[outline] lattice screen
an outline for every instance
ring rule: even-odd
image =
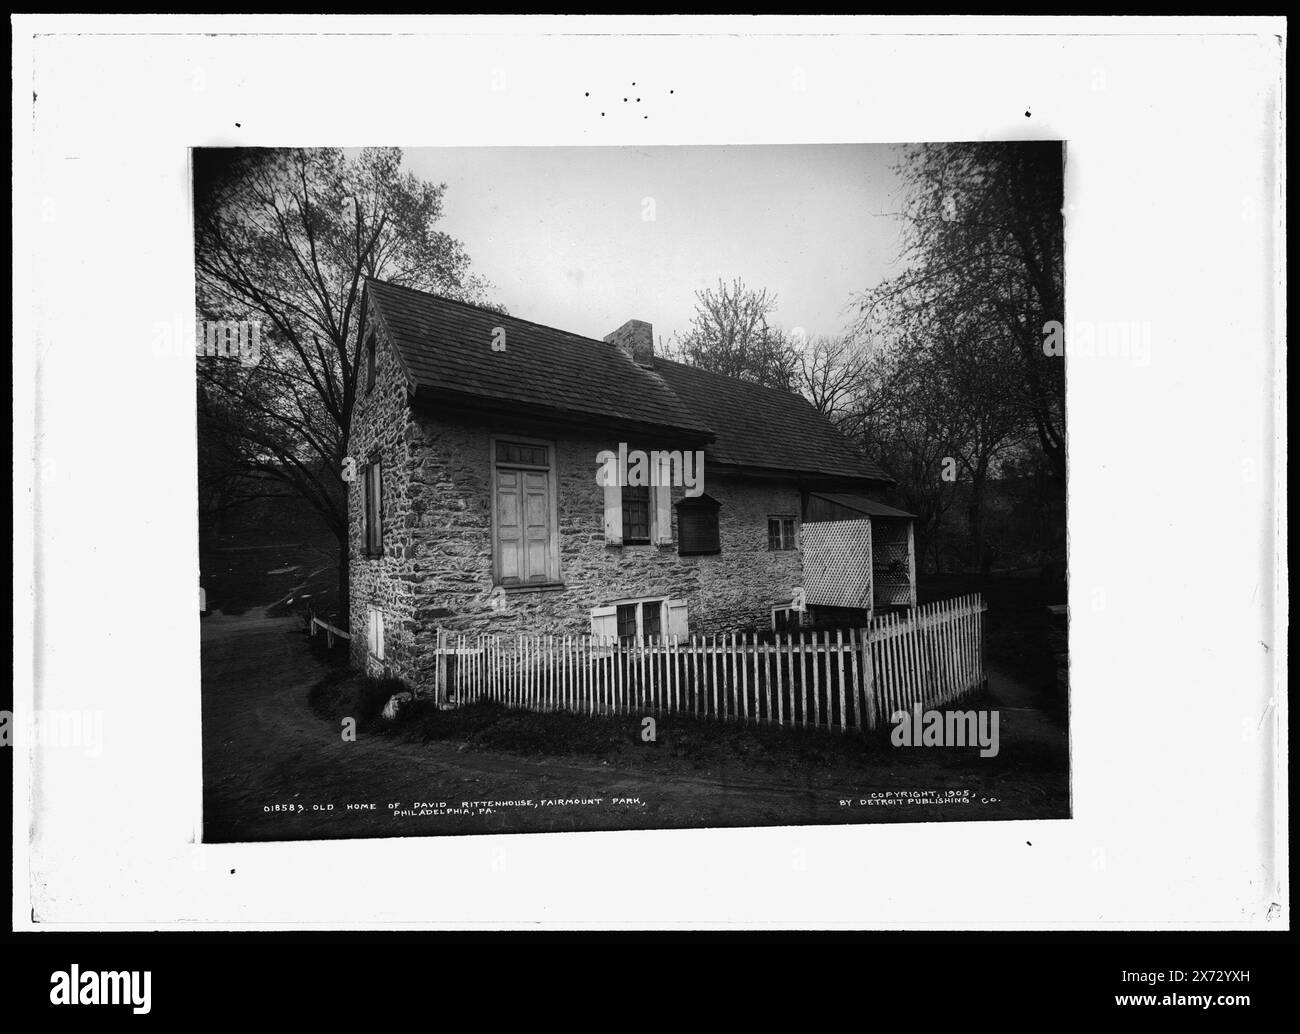
[[[874,602],[877,607],[893,605],[911,605],[913,600],[911,545],[909,531],[910,520],[873,517],[870,522],[873,530],[873,568]]]
[[[805,591],[807,603],[811,605],[870,609],[872,605],[872,524],[866,520],[837,521],[804,523],[801,529]]]

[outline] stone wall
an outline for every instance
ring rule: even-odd
[[[767,550],[768,514],[798,515],[801,503],[797,487],[710,476],[705,465],[703,490],[720,502],[721,555],[679,558],[675,546],[606,546],[603,490],[596,480],[597,453],[618,448],[619,438],[551,438],[556,452],[561,589],[506,591],[504,611],[492,608],[491,436],[520,433],[517,428],[446,418],[418,409],[404,420],[405,387],[388,350],[381,347],[378,387],[357,407],[352,448],[360,463],[370,448],[379,448],[384,464],[384,557],[370,560],[364,556],[361,482],[353,483],[349,499],[352,522],[352,659],[358,668],[366,664],[366,615],[369,604],[385,610],[386,665],[418,689],[431,685],[436,627],[463,633],[586,635],[590,632],[590,610],[628,598],[659,597],[687,600],[689,628],[692,634],[770,627],[770,607],[787,602],[802,579],[800,552]],[[673,489],[674,503],[684,491]]]
[[[407,431],[409,407],[406,376],[376,319],[369,324],[377,332],[376,383],[372,391],[366,391],[364,366],[346,455],[355,463],[356,478],[348,483],[350,602],[350,658],[354,667],[376,673],[383,667],[368,654],[368,606],[378,606],[384,613],[385,665],[397,672],[414,673],[423,652],[416,646],[415,595],[403,574],[410,569],[409,555],[419,530],[410,519],[410,480],[412,464]],[[383,557],[369,558],[365,554],[363,467],[372,455],[378,455],[382,470]]]

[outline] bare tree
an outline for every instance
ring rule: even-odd
[[[817,335],[807,339],[797,351],[794,387],[828,418],[838,423],[849,419],[863,387],[870,362],[870,349],[858,338],[848,334],[835,336]]]
[[[985,490],[1000,460],[1025,439],[1028,428],[1015,385],[1017,355],[1001,335],[1002,331],[996,320],[983,320],[974,312],[952,327],[939,330],[918,367],[934,382],[946,414],[947,438],[961,473],[971,486],[966,500],[971,563],[986,575],[992,562],[985,538]]]
[[[777,299],[765,289],[748,289],[738,277],[728,284],[719,279],[717,289],[706,289],[696,292],[696,307],[691,327],[670,352],[682,361],[700,368],[765,385],[791,390],[799,357],[786,334],[770,323],[769,317],[776,307]]]
[[[369,276],[469,301],[480,301],[488,285],[469,272],[469,259],[460,243],[437,229],[446,188],[401,171],[400,149],[368,149],[351,156],[337,149],[287,150],[197,150],[195,160],[195,218],[198,309],[204,319],[257,320],[263,328],[260,362],[251,368],[214,360],[198,363],[200,433],[221,440],[208,455],[229,458],[257,490],[277,481],[312,504],[338,539],[340,603],[347,601],[348,533],[342,465],[357,393],[362,346],[356,331],[364,279]]]
[[[1065,473],[1064,358],[1043,354],[1044,326],[1063,319],[1063,151],[1058,143],[924,144],[908,150],[900,170],[909,183],[903,260],[907,269],[898,277],[858,296],[859,328],[889,335],[914,325],[957,326],[968,314],[977,313],[1000,329],[999,340],[1012,348],[1015,363],[1002,369],[1050,467],[1063,488]]]
[[[956,499],[956,484],[944,477],[945,463],[953,454],[953,434],[938,385],[914,359],[917,349],[907,341],[898,341],[874,349],[870,354],[859,394],[841,424],[881,466],[898,480],[895,492],[901,505],[914,515],[918,562],[930,554],[933,566],[938,569],[940,533],[945,517]]]
[[[984,534],[986,489],[1004,457],[1025,443],[1029,425],[1014,386],[1018,356],[1002,336],[998,321],[981,312],[964,313],[951,324],[923,319],[926,310],[908,309],[911,324],[894,323],[898,336],[874,349],[859,382],[861,386],[841,424],[861,436],[865,449],[899,479],[898,492],[907,508],[917,515],[918,554],[936,541],[961,488],[970,535],[966,562],[987,573],[991,557]]]

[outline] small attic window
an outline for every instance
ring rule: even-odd
[[[367,394],[374,388],[376,377],[376,341],[375,336],[372,332],[368,337],[366,346],[367,360],[367,373],[366,390]]]

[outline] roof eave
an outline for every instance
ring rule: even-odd
[[[531,402],[487,396],[420,383],[415,388],[413,399],[417,405],[436,405],[440,411],[470,417],[504,417],[527,418],[566,429],[602,432],[617,431],[632,434],[656,436],[665,445],[685,445],[704,446],[715,440],[712,431],[680,425],[633,420],[610,415],[549,406]]]
[[[832,485],[845,486],[844,490],[851,491],[855,488],[881,488],[895,485],[896,481],[887,475],[879,476],[863,473],[853,474],[812,469],[782,468],[712,461],[707,465],[710,471],[765,480],[795,480],[812,490],[815,484],[825,491],[837,491]]]

